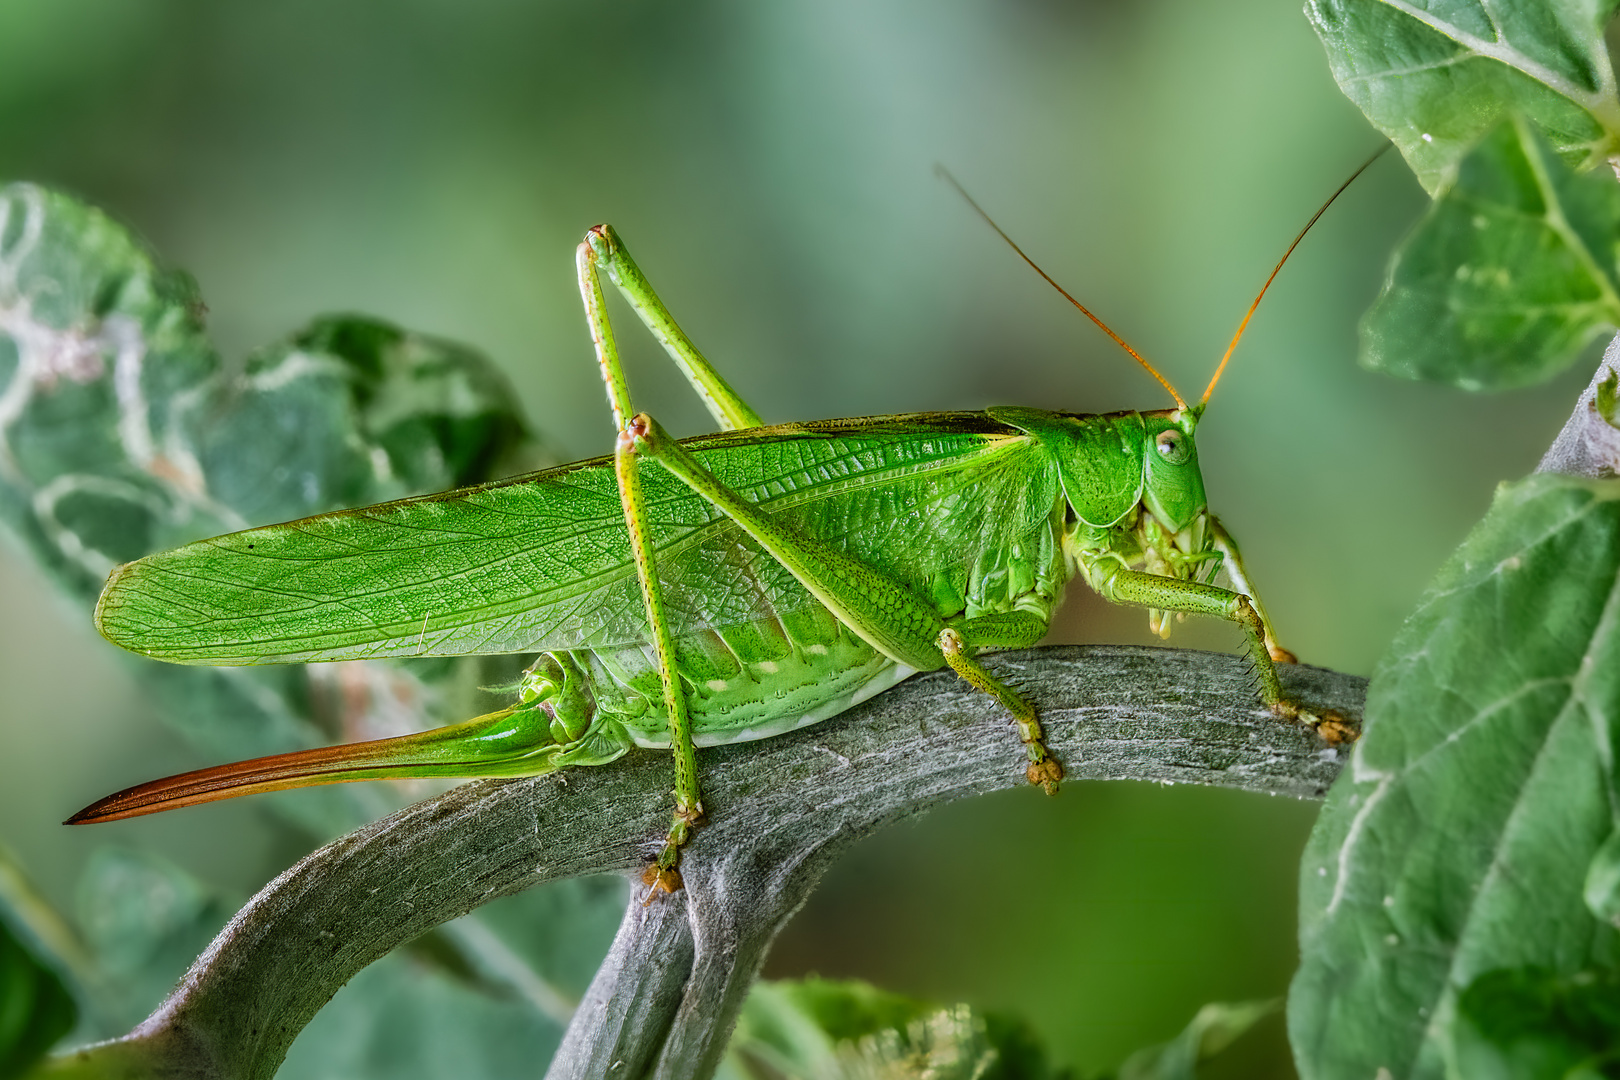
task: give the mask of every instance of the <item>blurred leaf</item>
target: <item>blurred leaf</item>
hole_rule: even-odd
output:
[[[10,850],[0,844],[0,919],[5,921],[27,950],[40,957],[48,959],[54,970],[63,977],[78,998],[84,991],[83,985],[94,978],[90,956],[76,931],[60,913],[54,909],[28,878],[19,862]]]
[[[965,1005],[947,1007],[882,991],[860,981],[810,979],[755,983],[715,1080],[998,1080],[1038,1080],[1052,1075],[1043,1051],[1026,1026],[1006,1019],[980,1015]]]
[[[965,1005],[946,1006],[893,994],[856,980],[839,981],[814,978],[755,983],[716,1080],[1025,1080],[1060,1079],[1072,1074],[1051,1068],[1044,1049],[1026,1024],[994,1013],[981,1014]],[[1117,1075],[1117,1080],[1197,1080],[1197,1065],[1214,1059],[1259,1021],[1277,1012],[1282,1003],[1275,1001],[1207,1004],[1173,1041],[1132,1054]]]
[[[1305,11],[1324,44],[1334,76],[1345,94],[1399,147],[1427,190],[1436,194],[1450,169],[1485,132],[1510,112],[1525,115],[1551,139],[1558,155],[1571,167],[1590,167],[1620,150],[1620,103],[1603,31],[1618,6],[1614,0],[1539,0],[1510,4],[1487,4],[1474,0],[1309,0]]]
[[[1185,1029],[1173,1041],[1132,1054],[1121,1066],[1117,1080],[1197,1080],[1199,1064],[1215,1058],[1262,1020],[1278,1011],[1282,1004],[1279,999],[1261,1001],[1208,1004],[1202,1007]]]
[[[88,948],[71,925],[59,914],[28,880],[20,864],[9,851],[0,846],[0,933],[9,933],[25,952],[31,953],[46,966],[69,1001],[70,1015],[67,1027],[51,1036],[55,1041],[70,1033],[77,1042],[121,1033],[127,1025],[116,1014],[108,994],[109,984]],[[0,987],[0,1029],[5,1028],[10,993]],[[39,1071],[50,1072],[58,1058],[47,1058],[25,1075],[34,1076]],[[0,1053],[0,1078],[16,1075],[3,1066],[4,1053]],[[0,983],[5,983],[6,962],[0,960]],[[49,1018],[36,1017],[31,1022],[46,1028]]]
[[[1608,971],[1559,976],[1539,967],[1491,971],[1475,979],[1458,998],[1459,1019],[1456,1027],[1454,1076],[1471,1080],[1546,1080],[1613,1075],[1620,1064],[1620,973]]]
[[[469,350],[358,316],[328,317],[256,355],[239,376],[228,374],[201,329],[202,306],[189,277],[162,267],[126,229],[72,199],[27,184],[0,189],[0,514],[57,580],[87,608],[114,563],[221,531],[478,480],[548,458],[526,432],[508,384],[486,360]],[[383,737],[485,711],[475,687],[512,677],[517,661],[476,660],[319,669],[181,669],[136,661],[162,701],[164,717],[211,758],[237,758],[290,750],[340,739]],[[318,837],[329,837],[400,804],[387,787],[312,792],[271,804]]]
[[[1424,218],[1393,256],[1383,290],[1361,323],[1363,365],[1398,376],[1446,382],[1468,389],[1501,389],[1538,382],[1566,368],[1596,336],[1620,325],[1620,282],[1617,278],[1617,243],[1620,239],[1620,187],[1608,173],[1576,175],[1563,165],[1525,121],[1513,119],[1490,132],[1449,176]]]
[[[281,1075],[320,1080],[439,1080],[446,1077],[495,1080],[538,1073],[555,1050],[566,1023],[612,939],[622,915],[627,891],[623,878],[564,880],[494,902],[363,969],[305,1028],[290,1050]]]
[[[402,948],[364,969],[318,1013],[292,1046],[279,1074],[304,1080],[494,1080],[542,1074],[561,1037],[563,1027],[521,995],[455,977],[437,965],[427,966],[419,952]]]
[[[547,458],[529,438],[507,382],[484,358],[471,350],[358,316],[328,317],[254,356],[240,376],[229,376],[202,330],[202,304],[189,277],[162,267],[129,233],[96,210],[29,184],[0,188],[0,516],[21,533],[37,557],[78,596],[92,599],[113,564],[215,533],[487,479]]]
[[[74,1000],[55,973],[29,952],[12,932],[4,918],[0,918],[0,1080],[20,1076],[56,1042],[73,1028],[77,1015]]]
[[[186,405],[219,377],[219,362],[201,331],[199,300],[189,277],[157,266],[130,234],[105,216],[68,198],[26,184],[0,189],[0,515],[18,532],[40,562],[77,597],[92,598],[112,564],[130,553],[218,529],[231,515],[204,494],[199,468],[186,448]]]
[[[1561,972],[1613,967],[1620,956],[1620,940],[1611,926],[1595,917],[1583,894],[1591,864],[1613,831],[1620,794],[1613,751],[1620,727],[1620,483],[1542,474],[1500,488],[1489,513],[1440,572],[1374,672],[1367,701],[1365,734],[1329,796],[1301,867],[1301,963],[1289,999],[1290,1035],[1303,1080],[1389,1074],[1417,1080],[1441,1076],[1462,989],[1487,970],[1534,965]]]
[[[586,990],[619,927],[629,895],[625,879],[617,877],[567,879],[486,904],[473,915],[446,925],[441,931],[455,940],[474,971],[489,985],[498,986],[511,996],[527,997],[536,1009],[557,1021],[566,1020]]]
[[[501,1078],[526,1073],[553,1053],[567,1019],[612,937],[624,900],[624,881],[614,878],[563,881],[495,903],[488,923],[471,915],[436,931],[362,970],[298,1036],[283,1068],[284,1074],[319,1080],[436,1080],[441,1076]],[[157,1006],[231,913],[231,907],[199,881],[163,860],[137,851],[99,851],[88,869],[80,890],[81,919],[103,974],[102,996],[116,1010],[118,1031],[127,1028]],[[108,1045],[61,1067],[96,1072],[128,1067],[139,1074],[140,1049]],[[511,928],[522,921],[537,924],[527,937]]]
[[[240,381],[223,389],[199,426],[198,456],[209,485],[246,521],[258,524],[474,483],[511,472],[517,456],[533,454],[511,388],[481,355],[455,344],[408,333],[388,323],[361,316],[327,316],[251,358]]]
[[[94,209],[35,186],[0,187],[0,515],[86,613],[113,563],[226,530],[485,480],[552,460],[527,431],[505,378],[476,352],[361,316],[326,317],[254,355],[239,375],[226,370],[202,331],[202,306],[189,277],[162,267],[131,234]],[[441,930],[362,972],[294,1045],[298,1076],[506,1076],[544,1059],[613,935],[623,904],[623,882],[569,882],[512,897]],[[334,741],[383,737],[487,711],[480,687],[514,679],[523,657],[223,669],[179,667],[134,659],[169,722],[212,759],[242,758]],[[117,1031],[142,1017],[163,997],[231,911],[212,889],[173,866],[138,852],[113,852],[93,858],[81,886],[82,922],[94,954],[97,1009]],[[420,784],[358,784],[286,793],[266,805],[319,838],[329,837],[438,789]]]
[[[145,1016],[169,991],[234,910],[198,880],[160,857],[134,849],[101,849],[93,855],[80,880],[77,900],[79,925],[103,975],[105,1004],[117,1028],[127,1028]]]

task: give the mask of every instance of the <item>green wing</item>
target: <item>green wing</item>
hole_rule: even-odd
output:
[[[601,458],[478,487],[337,512],[200,541],[115,568],[97,606],[96,625],[109,640],[133,651],[179,663],[247,664],[413,655],[488,654],[621,645],[649,640],[610,458]],[[983,554],[1040,528],[1052,512],[1057,485],[1048,458],[1032,439],[981,414],[928,414],[759,428],[685,440],[708,469],[768,512],[899,577],[926,596],[961,595]],[[733,626],[817,603],[804,588],[741,531],[655,463],[642,468],[656,559],[675,633]]]

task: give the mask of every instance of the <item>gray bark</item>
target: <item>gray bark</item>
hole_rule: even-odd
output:
[[[862,836],[950,800],[1025,784],[1023,750],[1000,708],[946,672],[917,677],[831,721],[770,740],[700,752],[709,823],[698,832],[682,862],[686,891],[643,908],[635,894],[610,953],[579,1007],[548,1077],[704,1077],[714,1068],[770,942],[839,854]],[[350,977],[388,951],[486,901],[556,879],[607,872],[636,876],[660,844],[671,812],[667,756],[645,751],[608,766],[519,780],[468,783],[324,846],[272,882],[239,912],[156,1012],[120,1043],[95,1050],[159,1076],[261,1078],[272,1077],[297,1033]],[[1181,650],[1097,646],[1038,649],[992,657],[987,665],[1037,702],[1050,745],[1072,781],[1097,778],[1212,784],[1304,798],[1321,798],[1340,768],[1340,756],[1309,729],[1279,722],[1257,704],[1247,664],[1237,657]],[[1360,716],[1365,680],[1301,665],[1282,669],[1285,684],[1304,701]]]

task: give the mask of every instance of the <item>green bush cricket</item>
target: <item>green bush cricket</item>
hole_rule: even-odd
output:
[[[1245,326],[1289,255],[1353,175],[1298,234],[1250,306],[1199,403],[1191,405],[1149,363],[1079,302],[1058,290],[1148,370],[1175,399],[1175,409],[1086,416],[1019,407],[765,425],[684,335],[610,227],[593,227],[577,250],[578,281],[619,438],[613,455],[483,485],[318,516],[195,542],[114,568],[96,609],[97,628],[115,645],[176,663],[239,665],[411,656],[540,652],[510,707],[438,730],[223,765],[135,786],[82,809],[69,823],[108,821],[264,790],[387,777],[517,777],[612,761],[636,746],[674,749],[676,809],[666,842],[645,876],[651,895],[680,888],[680,850],[704,817],[693,747],[761,739],[827,719],[914,673],[948,667],[1006,707],[1026,748],[1028,779],[1054,793],[1064,771],[1046,748],[1034,706],[977,662],[978,651],[1036,645],[1068,581],[1077,574],[1108,600],[1150,608],[1154,630],[1167,636],[1170,612],[1227,618],[1243,630],[1262,701],[1281,718],[1306,721],[1336,742],[1350,730],[1338,715],[1306,708],[1283,693],[1274,665],[1294,658],[1278,645],[1233,541],[1207,507],[1193,433]],[[679,442],[633,407],[602,298],[605,273],[680,367],[722,430]],[[1224,567],[1234,588],[1211,583]]]

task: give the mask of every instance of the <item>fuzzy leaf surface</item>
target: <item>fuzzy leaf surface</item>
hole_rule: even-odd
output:
[[[1525,115],[1550,139],[1558,155],[1573,167],[1590,167],[1620,150],[1620,100],[1602,32],[1618,6],[1614,0],[1540,0],[1528,3],[1502,4],[1473,0],[1309,0],[1305,12],[1324,44],[1333,74],[1344,92],[1399,148],[1428,192],[1437,193],[1448,171],[1482,135],[1510,112]]]
[[[1303,1080],[1388,1074],[1420,1080],[1446,1075],[1462,991],[1488,970],[1534,965],[1559,974],[1612,966],[1620,956],[1620,937],[1587,906],[1586,881],[1595,857],[1615,829],[1616,779],[1612,749],[1620,722],[1620,483],[1542,474],[1500,488],[1491,510],[1440,572],[1378,666],[1370,684],[1365,733],[1324,807],[1301,866],[1301,965],[1289,993],[1290,1037]]]

